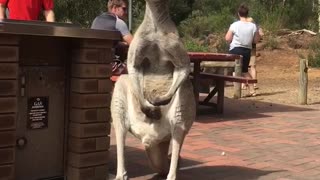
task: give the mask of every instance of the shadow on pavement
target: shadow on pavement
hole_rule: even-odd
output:
[[[138,179],[142,179],[159,178],[161,177],[156,176],[155,171],[152,170],[148,163],[148,160],[146,154],[144,150],[133,147],[126,146],[125,152],[126,164],[127,171],[130,178],[134,178],[141,177],[141,178]],[[117,163],[116,158],[116,145],[111,145],[110,148],[110,155],[109,160],[110,158],[109,173],[110,173],[114,175],[116,174]],[[182,167],[190,167],[197,166],[202,163],[191,160],[185,159],[182,159],[180,163],[181,168]],[[147,176],[143,178],[142,177],[141,176]]]
[[[279,94],[283,94],[287,92],[285,91],[276,91],[278,92],[266,93],[260,93],[256,95],[258,96],[267,96]]]
[[[204,167],[189,168],[191,169],[181,170],[179,173],[179,178],[185,180],[192,180],[196,179],[207,180],[219,180],[223,179],[224,180],[253,180],[271,173],[273,173],[276,171],[266,171],[255,169],[245,167],[237,166],[202,166]]]
[[[222,180],[220,179],[229,180],[248,180],[257,179],[261,176],[276,172],[277,171],[266,171],[250,168],[238,166],[209,166],[200,162],[188,159],[182,158],[180,162],[180,169],[178,172],[178,179],[185,180],[193,180],[197,179],[202,180]],[[127,170],[130,178],[136,180],[162,180],[166,177],[160,177],[149,167],[147,158],[145,154],[144,150],[132,147],[127,146],[125,151],[126,165]],[[116,146],[112,145],[110,149],[110,156],[109,173],[113,175],[117,174],[116,173]]]
[[[216,114],[214,107],[202,106],[198,107],[197,117],[196,121],[206,123],[212,122],[237,120],[254,119],[262,119],[272,117],[272,113],[300,112],[313,111],[319,111],[309,106],[290,105],[282,104],[277,104],[269,102],[265,102],[256,100],[241,98],[243,99],[234,99],[224,97],[224,114]],[[216,102],[215,98],[213,101]]]

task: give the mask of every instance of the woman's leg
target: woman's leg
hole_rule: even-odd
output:
[[[241,55],[243,56],[243,64],[242,68],[243,76],[247,78],[252,79],[252,75],[250,74],[248,70],[249,68],[250,59],[251,55],[251,50],[249,49],[242,48],[244,49],[241,51],[243,51]],[[256,96],[256,94],[253,84],[248,84],[250,96]]]
[[[238,47],[229,51],[231,55],[232,54],[242,55],[243,56],[242,69],[242,76],[248,78],[252,79],[252,77],[250,73],[248,71],[250,59],[251,53],[251,49],[244,48]],[[255,91],[253,85],[254,84],[249,84],[249,92],[251,96],[255,96]]]
[[[253,48],[251,52],[250,62],[249,67],[250,65],[250,73],[253,79],[257,79],[257,75],[256,64],[256,48],[254,44],[253,47]],[[255,89],[257,88],[257,84],[255,82],[254,85],[253,85]]]

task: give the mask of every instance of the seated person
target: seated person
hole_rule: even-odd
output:
[[[108,7],[108,12],[105,12],[95,18],[93,22],[91,27],[92,29],[107,30],[116,30],[120,31],[121,34],[123,39],[123,44],[130,45],[131,41],[132,41],[133,37],[130,32],[127,25],[126,24],[123,20],[126,16],[127,12],[127,1],[125,0],[109,0],[107,5]]]
[[[125,0],[109,0],[107,4],[108,12],[105,12],[95,18],[91,26],[91,29],[104,30],[117,30],[121,33],[123,41],[117,42],[114,49],[115,59],[112,63],[112,69],[113,75],[117,76],[121,74],[126,73],[126,66],[124,63],[125,60],[127,55],[128,47],[130,44],[133,38],[126,24],[122,19],[126,17],[127,11],[127,1]]]

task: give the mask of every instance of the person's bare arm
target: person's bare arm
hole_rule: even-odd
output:
[[[260,38],[259,31],[256,31],[254,35],[253,43],[257,44],[260,40]]]
[[[47,22],[55,22],[55,15],[53,10],[44,10],[44,15]]]
[[[231,43],[233,38],[233,32],[229,29],[225,36],[225,40],[229,43]]]
[[[6,15],[6,8],[5,4],[1,4],[0,2],[0,20],[7,18],[6,17],[5,13]]]
[[[129,46],[131,42],[133,38],[134,37],[130,34],[126,34],[128,35],[123,36],[123,39]]]

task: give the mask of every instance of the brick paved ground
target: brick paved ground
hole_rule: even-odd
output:
[[[185,141],[181,155],[182,156],[181,167],[179,173],[180,180],[282,180],[320,180],[320,105],[298,106],[281,105],[262,102],[252,101],[248,99],[236,100],[226,99],[224,115],[215,115],[206,107],[202,107],[199,112],[199,115],[194,123],[192,128]],[[127,163],[127,168],[130,178],[134,180],[157,179],[149,167],[147,163],[146,157],[140,142],[130,135],[127,140],[127,147],[126,151]],[[114,135],[112,137],[110,173],[115,175],[116,167],[116,157]]]

